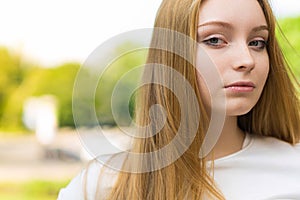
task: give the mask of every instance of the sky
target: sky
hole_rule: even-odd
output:
[[[162,0],[25,0],[0,0],[0,46],[5,46],[12,50],[22,54],[24,59],[47,67],[51,67],[66,62],[76,61],[82,63],[94,49],[105,41],[118,34],[135,29],[146,28],[152,28],[156,12]],[[277,17],[281,18],[283,17],[300,15],[300,0],[271,0],[271,4]]]

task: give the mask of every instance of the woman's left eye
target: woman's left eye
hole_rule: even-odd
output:
[[[265,42],[267,41],[261,40],[253,40],[255,41],[251,41],[249,44],[249,46],[253,46],[258,48],[259,49],[264,49],[265,48],[267,43]]]

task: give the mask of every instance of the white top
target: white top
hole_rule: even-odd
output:
[[[293,146],[287,143],[271,137],[255,136],[247,133],[242,150],[235,153],[215,160],[214,163],[214,178],[219,188],[223,193],[227,200],[293,200],[300,200],[300,144]],[[60,191],[58,200],[83,200],[84,177],[87,170],[83,170],[78,176],[74,178],[68,186]],[[95,162],[90,165],[87,174],[87,187],[88,200],[94,199],[95,195],[98,177],[101,167],[100,163]],[[101,189],[108,189],[112,187],[116,179],[117,174],[114,170],[106,171]]]

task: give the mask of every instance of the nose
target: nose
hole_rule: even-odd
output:
[[[243,44],[242,44],[232,48],[235,48],[234,53],[235,54],[233,64],[233,68],[238,71],[248,71],[248,72],[252,71],[255,65],[255,62],[251,53],[251,51],[248,46],[249,45]]]

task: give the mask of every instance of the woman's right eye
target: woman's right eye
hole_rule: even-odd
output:
[[[227,43],[223,40],[217,37],[213,37],[209,38],[203,41],[204,44],[215,47],[219,47],[226,44]]]

